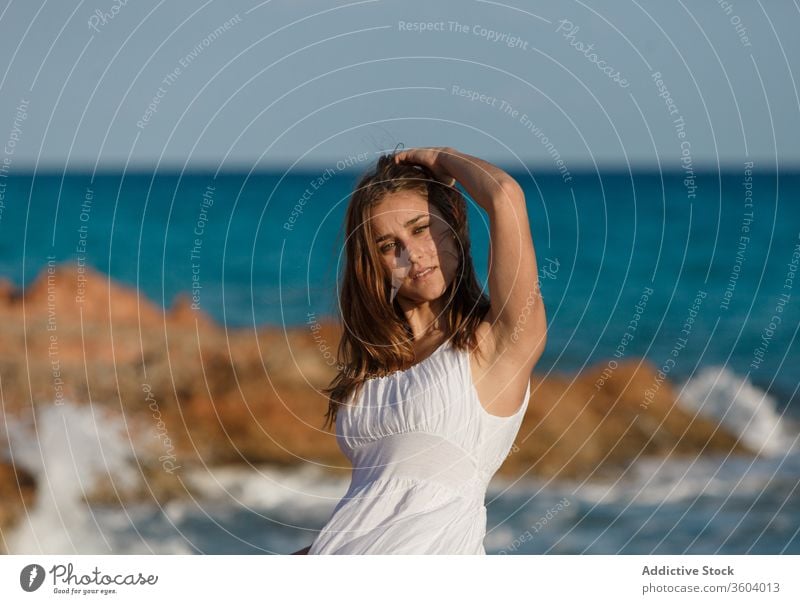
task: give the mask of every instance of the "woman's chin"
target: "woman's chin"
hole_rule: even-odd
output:
[[[398,292],[398,297],[406,301],[414,303],[427,302],[432,302],[442,297],[446,290],[442,283],[426,285],[423,287],[418,286],[408,288],[407,290]]]

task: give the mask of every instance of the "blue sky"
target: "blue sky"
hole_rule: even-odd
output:
[[[747,161],[764,170],[800,166],[799,40],[800,7],[792,1],[500,2],[272,1],[155,2],[149,1],[36,2],[28,0],[5,3],[0,16],[0,46],[6,65],[2,78],[0,137],[7,141],[4,158],[10,169],[177,168],[247,169],[280,166],[314,169],[402,143],[406,146],[451,146],[509,167],[571,170],[636,167],[682,170],[689,161],[695,168],[740,167]]]

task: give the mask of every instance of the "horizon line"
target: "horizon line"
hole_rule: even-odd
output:
[[[221,168],[215,165],[199,164],[184,166],[170,164],[154,165],[128,165],[106,164],[97,166],[81,165],[66,169],[62,166],[53,164],[16,166],[3,177],[41,175],[84,175],[88,174],[109,175],[127,174],[136,175],[158,173],[183,174],[205,174],[217,172],[222,175],[241,175],[251,171],[255,174],[282,172],[288,171],[292,174],[319,174],[331,170],[338,174],[346,175],[359,174],[373,165],[375,162],[365,162],[364,168],[350,167],[343,169],[335,169],[335,164],[320,163],[297,165],[289,170],[289,164],[277,163],[255,167],[246,165],[232,165]],[[642,173],[683,174],[688,172],[679,165],[667,167],[654,162],[644,162],[627,164],[614,162],[598,162],[597,165],[582,163],[574,166],[567,172],[584,175],[601,172],[618,173],[638,172]],[[695,164],[692,168],[693,172],[707,175],[722,172],[743,171],[744,161],[738,163],[724,162],[717,164]],[[760,164],[754,161],[753,173],[800,173],[800,163],[791,163],[780,166]],[[527,165],[528,171],[545,175],[554,174],[560,175],[563,171],[554,166],[538,167]],[[525,167],[519,165],[512,167],[503,162],[494,164],[512,174],[527,174]]]

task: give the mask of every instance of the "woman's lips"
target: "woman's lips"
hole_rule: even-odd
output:
[[[431,276],[431,275],[436,268],[435,266],[427,269],[422,273],[416,277],[412,277],[412,280],[417,281],[421,281],[426,279]]]

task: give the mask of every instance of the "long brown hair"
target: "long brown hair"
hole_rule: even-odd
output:
[[[324,427],[334,426],[339,405],[346,404],[351,395],[356,396],[368,379],[408,367],[414,361],[413,334],[396,297],[390,304],[391,276],[382,263],[372,238],[370,212],[388,194],[404,191],[417,192],[440,212],[444,220],[453,230],[460,252],[457,274],[443,295],[447,301],[443,316],[448,336],[454,348],[474,350],[477,345],[475,331],[489,309],[489,300],[483,293],[476,277],[470,250],[466,201],[458,189],[441,183],[426,166],[407,164],[395,164],[394,153],[380,156],[375,167],[362,176],[351,197],[345,217],[345,267],[340,290],[339,306],[342,314],[342,335],[338,349],[338,373],[327,388],[321,390],[329,399]]]

